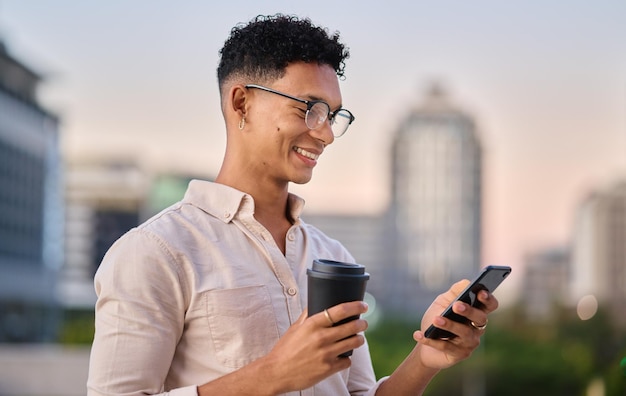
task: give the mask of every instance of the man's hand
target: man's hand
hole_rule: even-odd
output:
[[[448,291],[438,296],[423,316],[421,326],[425,330],[431,323],[440,328],[452,332],[458,336],[447,340],[428,339],[424,336],[422,331],[415,332],[414,337],[418,344],[422,364],[430,368],[441,369],[449,367],[470,356],[480,343],[480,338],[485,331],[481,326],[487,324],[487,315],[497,309],[498,301],[493,295],[484,290],[480,291],[476,298],[482,303],[482,307],[473,307],[466,303],[459,301],[454,303],[453,312],[468,319],[468,323],[473,322],[475,326],[459,323],[443,317],[440,315],[456,297],[470,283],[467,279],[454,284]]]
[[[348,302],[327,309],[330,320],[324,312],[308,317],[306,310],[278,341],[269,354],[238,370],[198,387],[198,394],[202,396],[215,394],[245,396],[274,395],[309,388],[329,376],[350,366],[350,357],[337,357],[343,353],[362,346],[365,341],[361,333],[367,329],[367,321],[359,319],[337,326],[332,326],[331,320],[335,323],[352,316],[361,315],[367,311],[367,304],[360,302]]]
[[[377,396],[421,395],[434,376],[442,369],[447,368],[467,358],[478,346],[480,342],[480,337],[486,330],[477,328],[487,323],[487,315],[498,307],[497,299],[485,291],[479,292],[477,298],[484,306],[480,308],[472,307],[464,302],[456,302],[453,306],[453,311],[473,322],[476,326],[458,323],[442,317],[441,314],[469,283],[467,279],[454,284],[448,291],[438,296],[423,316],[421,324],[422,329],[427,329],[432,322],[438,327],[458,335],[448,340],[427,339],[420,330],[414,333],[414,338],[418,343],[408,356],[387,380],[382,383],[376,392]]]
[[[307,318],[306,309],[296,323],[292,325],[267,356],[262,358],[267,366],[272,377],[283,383],[281,389],[277,389],[277,393],[303,389],[310,387],[327,377],[350,366],[350,358],[337,356],[343,353],[359,347],[364,344],[364,337],[360,334],[367,329],[367,321],[359,319],[334,327],[324,311]],[[337,305],[328,309],[328,315],[335,323],[351,316],[361,315],[367,311],[367,305],[362,302],[350,302]]]

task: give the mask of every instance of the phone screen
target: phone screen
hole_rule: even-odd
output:
[[[487,266],[481,272],[459,295],[444,311],[442,316],[461,323],[469,323],[466,318],[457,314],[452,311],[452,304],[457,301],[462,301],[473,306],[479,307],[481,305],[477,298],[477,294],[482,290],[486,290],[492,293],[511,272],[510,266]],[[431,325],[424,334],[427,338],[449,339],[457,336],[447,331]]]

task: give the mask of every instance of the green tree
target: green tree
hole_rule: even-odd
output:
[[[527,319],[523,307],[519,306],[496,312],[490,319],[489,329],[483,339],[481,345],[471,358],[452,368],[442,371],[434,380],[427,392],[427,396],[462,395],[470,387],[478,390],[477,394],[514,396],[519,395],[585,395],[589,383],[596,377],[604,380],[607,396],[622,396],[626,394],[626,368],[621,368],[620,363],[626,356],[626,339],[623,332],[606,312],[599,311],[591,320],[581,321],[572,309],[555,307],[553,316],[545,321]],[[389,375],[415,345],[411,335],[419,324],[398,319],[386,319],[367,333],[375,371],[378,377]]]

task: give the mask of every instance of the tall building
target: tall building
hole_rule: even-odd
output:
[[[423,103],[411,111],[400,125],[395,135],[392,156],[392,189],[391,222],[395,230],[397,246],[396,270],[397,286],[404,290],[400,303],[417,290],[435,292],[444,290],[457,279],[472,277],[481,265],[481,146],[472,118],[450,104],[445,93],[439,85],[433,85]]]
[[[582,203],[578,211],[575,225],[573,247],[573,260],[571,284],[571,295],[574,304],[586,296],[592,296],[598,302],[599,306],[607,308],[620,323],[626,326],[626,180],[607,189],[593,193]]]
[[[66,179],[66,215],[65,242],[66,259],[60,275],[58,293],[60,301],[64,308],[75,309],[93,309],[96,297],[93,285],[93,277],[108,248],[123,234],[139,224],[149,188],[149,178],[133,161],[103,161],[72,162],[67,164]]]
[[[545,321],[555,316],[555,309],[566,304],[569,299],[568,295],[571,263],[569,249],[555,247],[531,252],[525,256],[525,274],[523,288],[523,306],[529,319],[539,321]]]
[[[37,99],[36,93],[41,77],[10,54],[0,41],[0,274],[0,341],[44,341],[54,338],[56,310],[55,286],[56,276],[63,260],[63,221],[60,153],[58,144],[59,136],[58,121],[56,117],[42,108]]]

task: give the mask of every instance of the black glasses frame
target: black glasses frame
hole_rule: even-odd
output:
[[[267,87],[255,84],[249,84],[244,87],[258,89],[300,102],[307,106],[305,117],[305,122],[310,129],[317,129],[322,125],[324,121],[329,120],[331,125],[331,129],[335,121],[335,117],[338,113],[343,112],[347,113],[349,120],[344,129],[341,133],[337,134],[333,131],[333,135],[336,137],[342,136],[347,130],[349,126],[355,119],[354,115],[347,109],[341,108],[333,112],[330,109],[330,105],[324,101],[318,100],[308,100],[299,98]],[[311,127],[308,122],[310,111],[317,103],[325,105],[327,109],[326,117],[314,127]]]

